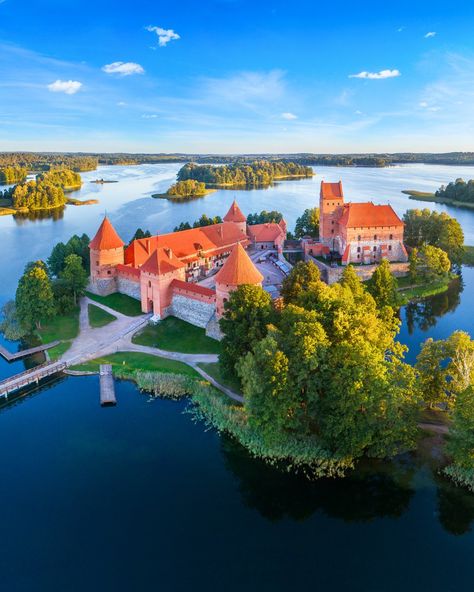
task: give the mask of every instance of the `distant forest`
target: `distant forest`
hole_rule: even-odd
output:
[[[451,182],[446,186],[441,186],[439,190],[434,194],[437,197],[458,202],[469,203],[474,203],[474,180],[465,181],[461,178],[457,178],[455,182]]]
[[[98,165],[126,165],[167,163],[183,163],[194,162],[200,164],[249,164],[257,160],[263,160],[271,162],[290,162],[304,166],[355,166],[382,167],[394,164],[416,163],[454,165],[474,165],[474,152],[428,153],[377,153],[317,154],[312,153],[276,154],[253,154],[233,155],[166,153],[148,154],[106,153],[64,153],[2,152],[0,156],[0,183],[3,176],[11,175],[11,172],[5,174],[5,168],[12,167],[26,169],[30,172],[42,172],[50,169],[65,168],[78,172],[95,170]]]

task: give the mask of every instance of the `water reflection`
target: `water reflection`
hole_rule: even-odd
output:
[[[342,480],[338,479],[323,479],[311,482],[301,475],[296,475],[275,469],[258,460],[252,459],[244,449],[228,436],[222,436],[221,447],[226,466],[237,478],[242,499],[246,506],[256,509],[266,519],[275,522],[288,518],[298,521],[303,521],[317,512],[322,512],[331,517],[340,519],[346,522],[368,522],[378,518],[398,518],[405,513],[415,492],[412,486],[412,480],[415,468],[408,458],[391,463],[371,463],[365,466],[361,465],[356,472]]]
[[[440,523],[447,532],[458,536],[463,535],[471,531],[474,518],[474,496],[467,491],[437,476],[436,481],[438,487],[437,491],[438,517]]]
[[[439,318],[446,314],[455,310],[461,302],[461,294],[464,289],[464,283],[461,275],[452,280],[447,291],[418,301],[411,302],[405,306],[405,313],[406,323],[409,335],[412,335],[417,328],[424,332],[435,326]]]
[[[30,211],[26,213],[19,213],[14,215],[13,217],[17,225],[23,225],[27,222],[33,222],[45,220],[51,220],[55,221],[63,219],[64,215],[65,207],[63,206],[61,207],[52,209],[44,210],[38,210]]]

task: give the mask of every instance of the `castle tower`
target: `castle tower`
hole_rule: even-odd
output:
[[[168,313],[168,309],[171,304],[172,298],[172,292],[171,285],[174,279],[185,281],[185,265],[174,254],[171,249],[158,247],[151,255],[141,267],[140,284],[142,311],[146,313],[153,312],[155,319],[163,319]]]
[[[327,245],[332,249],[332,245],[338,234],[338,227],[337,220],[340,209],[344,204],[344,200],[342,182],[334,183],[327,183],[322,180],[320,192],[320,222],[319,237],[321,242]]]
[[[247,229],[246,218],[240,209],[235,199],[234,200],[229,210],[223,219],[226,222],[232,222],[236,224],[244,235],[248,234],[247,233]]]
[[[90,289],[97,294],[106,295],[116,291],[116,265],[124,263],[124,243],[116,232],[109,219],[105,217],[100,226],[95,236],[89,244],[90,250]]]
[[[263,276],[256,267],[240,243],[237,243],[221,269],[216,276],[216,307],[217,317],[221,317],[224,311],[224,303],[228,300],[230,293],[241,285],[248,284],[262,286]]]

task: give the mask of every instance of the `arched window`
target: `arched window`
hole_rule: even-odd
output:
[[[393,240],[393,234],[390,234],[389,236],[389,240]]]
[[[377,239],[377,235],[375,233],[374,237],[374,241],[378,240]]]

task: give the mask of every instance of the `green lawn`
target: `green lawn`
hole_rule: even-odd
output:
[[[99,296],[89,292],[85,293],[90,299],[103,304],[127,316],[138,316],[142,314],[140,301],[139,301],[124,294],[116,293],[106,296]]]
[[[50,358],[55,359],[59,358],[71,346],[71,340],[75,339],[79,332],[79,307],[76,307],[71,313],[64,315],[56,315],[46,320],[42,321],[41,325],[41,329],[37,331],[43,345],[58,340],[62,341],[62,343],[48,351]]]
[[[221,350],[219,342],[206,336],[204,329],[196,327],[186,322],[174,317],[169,317],[156,324],[150,324],[142,330],[133,336],[132,341],[137,344],[160,348],[165,350],[191,354],[200,353],[218,354]]]
[[[219,363],[200,363],[197,365],[206,372],[219,383],[229,388],[237,393],[241,393],[241,386],[237,380],[228,379],[227,377],[223,377]]]
[[[89,323],[91,327],[95,328],[99,328],[105,326],[110,323],[117,319],[116,317],[104,310],[94,305],[90,304],[88,306],[88,311]]]
[[[442,279],[427,283],[415,285],[409,276],[401,277],[397,278],[399,290],[404,304],[415,298],[422,298],[435,295],[444,292],[448,289],[450,283],[454,277],[452,274],[447,277]]]
[[[465,251],[462,263],[465,265],[470,266],[474,266],[474,246],[468,246],[464,246]]]
[[[76,370],[89,371],[98,371],[100,364],[112,364],[114,370],[119,370],[122,375],[126,374],[133,375],[133,372],[138,370],[145,371],[152,371],[185,375],[193,377],[200,377],[190,366],[180,362],[146,354],[131,352],[118,352],[118,353],[96,359],[74,367],[70,369]]]

